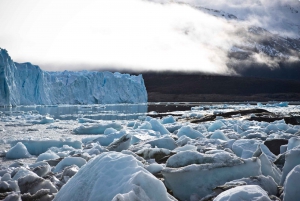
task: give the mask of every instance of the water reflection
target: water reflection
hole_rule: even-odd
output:
[[[28,113],[35,113],[43,115],[49,114],[52,117],[56,119],[67,120],[74,120],[79,117],[84,118],[88,118],[96,120],[123,120],[138,119],[138,117],[146,115],[148,108],[148,104],[113,104],[109,105],[83,105],[85,106],[80,105],[70,106],[71,105],[66,106],[62,105],[56,106],[22,106],[16,107],[0,108],[1,113],[0,115],[12,115],[16,116]]]

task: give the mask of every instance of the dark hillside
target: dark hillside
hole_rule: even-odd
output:
[[[225,76],[213,75],[194,74],[174,73],[167,72],[163,73],[143,73],[145,83],[148,93],[148,98],[150,102],[155,101],[252,101],[290,100],[299,101],[300,99],[300,81],[294,80],[272,79],[266,78],[244,77]]]

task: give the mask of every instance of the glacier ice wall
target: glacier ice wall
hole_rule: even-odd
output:
[[[30,63],[17,63],[12,60],[5,49],[0,49],[0,106],[32,105],[33,104],[43,105],[62,104],[96,104],[101,103],[105,104],[114,103],[142,103],[147,102],[147,93],[142,75],[137,76],[126,74],[106,72],[88,71],[74,71],[52,72],[43,71],[37,66]]]

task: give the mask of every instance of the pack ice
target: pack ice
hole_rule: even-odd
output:
[[[120,103],[143,103],[147,102],[147,94],[142,75],[137,76],[126,74],[106,72],[88,71],[80,71],[76,72],[72,71],[54,72],[49,72],[41,70],[40,67],[33,65],[30,63],[17,63],[12,60],[6,50],[0,48],[0,106],[34,105],[32,104],[42,105],[65,104],[77,104]]]

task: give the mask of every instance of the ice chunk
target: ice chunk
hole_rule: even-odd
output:
[[[113,133],[117,132],[117,130],[113,128],[106,128],[104,131],[104,135],[112,134]]]
[[[18,184],[20,188],[20,190],[22,194],[27,193],[34,194],[38,191],[42,189],[49,189],[51,194],[56,193],[57,193],[57,190],[55,186],[48,180],[46,180],[40,177],[32,175],[28,175],[19,179],[18,180]]]
[[[176,121],[172,115],[168,115],[168,116],[162,118],[162,124],[166,124],[171,123],[177,122]]]
[[[181,147],[177,147],[177,148],[173,150],[175,152],[186,151],[190,150],[188,151],[197,151],[197,147],[193,145],[185,144],[187,145],[185,145]]]
[[[177,146],[175,140],[169,136],[166,136],[156,139],[148,141],[147,144],[150,144],[154,149],[154,147],[163,148],[171,150],[175,149]]]
[[[233,165],[231,166],[238,165],[239,165],[243,163],[241,159],[237,157],[233,154],[223,151],[219,150],[221,151],[214,154],[203,154],[196,151],[183,151],[176,154],[172,156],[168,159],[166,163],[166,167],[177,168],[182,167],[193,164],[204,164],[208,165],[208,163],[211,167],[216,166],[221,166],[222,163],[224,166]]]
[[[214,121],[208,128],[208,131],[213,132],[216,130],[218,130],[225,126],[225,124],[220,120],[216,120],[218,121]]]
[[[286,177],[291,170],[296,166],[300,164],[300,147],[298,146],[291,150],[287,151],[287,153],[285,155],[285,161],[282,174],[280,185],[283,185],[285,181]]]
[[[10,144],[13,145],[17,144],[15,143],[21,142],[25,145],[29,153],[33,155],[38,155],[47,151],[49,148],[54,147],[62,147],[65,145],[71,146],[72,147],[76,149],[81,149],[82,142],[75,140],[76,141],[70,140],[63,140],[65,139],[57,140],[47,140],[41,139],[43,140],[22,140],[14,141]]]
[[[259,158],[261,161],[261,170],[263,175],[267,176],[271,176],[275,181],[275,182],[279,184],[281,179],[282,174],[280,170],[275,166],[273,162],[269,161],[269,160],[265,154],[263,152],[259,157]]]
[[[221,130],[217,130],[215,131],[214,132],[210,137],[212,139],[218,139],[226,141],[230,140],[228,138],[228,136],[227,138]]]
[[[38,177],[38,175],[27,169],[23,167],[20,167],[17,172],[13,177],[12,179],[14,180],[18,180],[20,178],[24,177],[28,175],[31,175],[35,177]]]
[[[296,137],[293,137],[288,140],[287,150],[290,150],[294,148],[295,147],[299,146],[300,144],[300,138]]]
[[[207,195],[212,193],[212,189],[229,181],[245,177],[256,176],[261,175],[260,165],[260,160],[256,158],[252,158],[250,159],[245,159],[241,161],[241,164],[235,165],[231,164],[230,162],[217,164],[212,163],[194,164],[178,168],[164,168],[162,171],[165,181],[166,186],[173,191],[174,196],[179,198],[181,200],[189,200],[191,195],[195,194],[202,198]],[[178,154],[183,153],[179,152]]]
[[[33,172],[37,174],[38,176],[43,177],[48,174],[51,170],[51,169],[50,165],[47,162],[41,161],[30,165],[29,164],[29,168],[31,168]]]
[[[159,172],[164,168],[161,164],[153,163],[146,167],[146,168],[150,173],[154,174]]]
[[[143,123],[139,126],[138,125],[138,129],[150,129],[148,130],[152,129],[152,125],[148,122],[146,121]]]
[[[169,134],[169,132],[159,121],[155,119],[151,119],[150,121],[151,127],[152,125],[152,130],[157,131],[159,131],[162,135],[165,134]]]
[[[283,200],[286,201],[294,201],[299,199],[300,197],[299,184],[300,186],[300,165],[297,165],[290,171],[286,178],[284,185],[284,193]]]
[[[2,176],[1,181],[6,181],[11,180],[11,174],[7,173],[6,173]]]
[[[195,130],[190,126],[182,126],[178,131],[177,136],[180,137],[184,135],[192,139],[195,139],[199,137],[202,138],[204,137],[199,131]]]
[[[257,140],[251,139],[239,139],[241,140],[237,140],[233,143],[232,148],[233,152],[238,156],[242,158],[250,158],[252,157],[254,152],[256,151],[259,144],[261,144],[261,142]]]
[[[256,185],[247,185],[243,186],[239,186],[228,190],[223,192],[217,196],[214,200],[215,201],[242,201],[240,200],[247,201],[271,201],[271,200],[268,196],[268,195],[260,186]]]
[[[33,105],[33,104],[42,105],[65,104],[88,104],[111,103],[143,103],[147,102],[147,93],[142,75],[135,76],[133,75],[107,72],[91,71],[79,71],[47,72],[42,70],[37,66],[33,65],[30,63],[23,63],[21,64],[13,62],[6,50],[0,48],[0,72],[2,72],[0,79],[1,86],[0,89],[0,106]]]
[[[127,134],[123,136],[119,139],[111,143],[107,148],[109,151],[115,151],[122,152],[120,151],[125,150],[129,148],[131,143],[131,135],[129,134]]]
[[[176,141],[177,145],[182,146],[186,145],[190,140],[191,142],[191,138],[190,138],[185,135],[184,135],[180,137],[178,137],[180,138]]]
[[[107,146],[112,143],[115,139],[118,139],[124,135],[128,133],[126,132],[128,131],[122,130],[121,131],[107,135],[101,135],[95,138],[96,139],[92,138],[83,138],[82,141],[86,143],[90,141],[91,139],[92,141],[93,142],[97,142],[102,146]]]
[[[14,159],[27,158],[31,157],[31,156],[26,147],[23,143],[19,142],[11,148],[6,154],[6,158],[9,159]]]
[[[60,157],[55,153],[51,151],[47,151],[47,152],[40,154],[37,159],[36,162],[45,160],[56,159]]]
[[[44,117],[37,123],[42,124],[53,123],[54,121],[54,119],[50,117],[44,116],[46,117]]]
[[[56,172],[60,172],[61,171],[66,167],[73,165],[77,165],[79,168],[86,164],[86,160],[80,157],[67,157],[65,158],[57,164],[54,170],[52,171],[56,173]]]
[[[121,130],[122,128],[123,127],[119,124],[115,122],[105,122],[103,121],[99,124],[92,124],[82,125],[74,129],[73,132],[76,134],[104,134],[104,131],[108,128],[112,128],[117,130]]]
[[[149,159],[154,158],[157,160],[161,159],[162,158],[171,154],[171,151],[167,149],[161,148],[147,148],[140,150],[135,153],[141,156],[145,159]]]
[[[162,201],[169,201],[173,200],[169,196],[163,183],[146,170],[144,169],[142,164],[137,160],[133,156],[115,152],[107,152],[109,153],[104,153],[96,157],[83,167],[79,171],[75,176],[71,178],[67,184],[65,184],[55,197],[54,201],[65,200],[81,201],[84,200],[89,201],[100,200],[104,201],[119,200],[139,200]]]
[[[241,179],[235,180],[228,182],[225,183],[225,185],[257,185],[259,186],[267,192],[268,192],[269,195],[276,195],[277,193],[277,188],[278,184],[276,183],[272,177],[268,176],[258,175],[260,176],[255,176],[247,178],[243,178]]]

